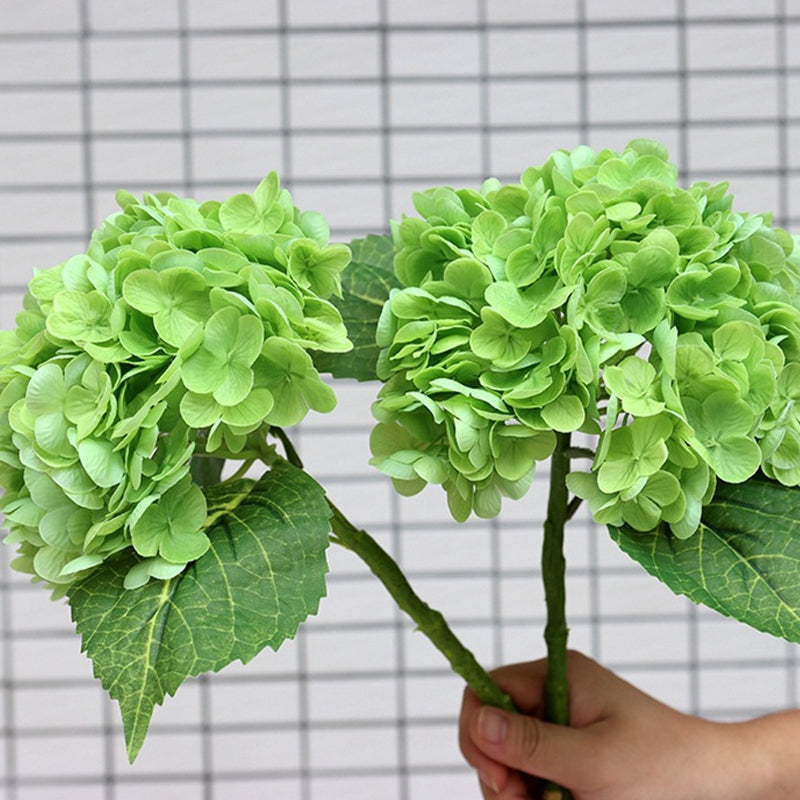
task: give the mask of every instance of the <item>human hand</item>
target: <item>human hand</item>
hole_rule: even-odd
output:
[[[728,724],[713,723],[679,713],[642,692],[580,653],[570,652],[568,665],[571,711],[570,728],[542,722],[546,660],[503,667],[492,673],[495,682],[511,696],[522,713],[512,714],[482,705],[471,691],[466,690],[461,711],[459,737],[463,756],[478,772],[484,800],[531,800],[537,796],[527,775],[549,780],[571,789],[575,800],[732,800],[762,796],[771,779],[768,760],[760,754],[758,723]]]

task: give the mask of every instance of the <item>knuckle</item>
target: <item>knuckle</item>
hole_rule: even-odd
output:
[[[539,721],[534,718],[527,718],[526,724],[519,726],[517,749],[522,760],[526,763],[534,763],[537,759],[539,754],[541,742],[541,730]]]

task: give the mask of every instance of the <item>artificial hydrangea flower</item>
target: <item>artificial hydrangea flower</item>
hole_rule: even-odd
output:
[[[372,435],[373,463],[392,477],[401,493],[416,493],[428,482],[444,485],[454,518],[495,515],[502,495],[518,498],[530,486],[536,461],[550,456],[558,431],[600,434],[592,470],[569,475],[570,490],[588,501],[596,521],[648,531],[666,522],[677,537],[689,537],[698,527],[702,506],[713,494],[716,479],[737,483],[759,471],[787,485],[800,485],[800,277],[798,240],[771,225],[771,216],[735,213],[726,184],[697,183],[685,190],[676,185],[677,172],[660,143],[635,139],[621,153],[584,147],[553,153],[544,165],[525,170],[518,185],[489,180],[479,190],[436,188],[413,196],[420,218],[407,217],[393,226],[396,272],[403,285],[386,303],[378,331],[380,377],[385,383],[373,408],[379,422]]]
[[[53,586],[57,593],[117,552],[131,547],[141,558],[128,576],[128,586],[141,585],[151,577],[170,578],[207,550],[205,497],[190,475],[191,457],[211,454],[235,458],[252,446],[262,450],[269,427],[298,423],[310,409],[327,413],[335,406],[335,398],[314,367],[307,351],[347,352],[351,347],[340,314],[328,299],[340,291],[340,273],[350,260],[348,247],[328,244],[328,226],[318,213],[298,211],[273,172],[252,193],[202,204],[168,194],[145,195],[140,201],[124,191],[116,195],[121,209],[94,232],[87,252],[34,275],[15,329],[0,338],[0,480],[9,541],[20,546],[14,566]]]

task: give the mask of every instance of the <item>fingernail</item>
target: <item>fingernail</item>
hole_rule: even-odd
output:
[[[478,776],[480,781],[491,790],[494,792],[498,792],[498,786],[488,773],[482,771],[478,771]]]
[[[484,707],[479,711],[478,726],[478,733],[483,739],[492,744],[501,744],[505,741],[508,730],[508,723],[503,713],[496,709],[489,707]]]

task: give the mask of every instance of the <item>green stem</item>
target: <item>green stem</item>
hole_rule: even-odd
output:
[[[194,453],[190,462],[190,471],[193,479],[200,487],[214,485],[220,482],[222,470],[225,462],[223,458],[210,456],[200,453]]]
[[[481,702],[512,711],[517,711],[510,697],[501,691],[471,653],[452,632],[441,613],[431,608],[416,594],[396,562],[366,531],[357,528],[329,501],[333,514],[331,524],[334,535],[333,541],[358,555],[385,587],[400,608],[410,616],[418,628],[447,659],[454,671],[463,678]]]
[[[274,425],[270,430],[282,443],[287,459],[291,464],[299,469],[304,469],[303,464],[294,445],[283,429]]]
[[[542,570],[547,610],[547,621],[545,631],[548,659],[548,670],[545,687],[546,716],[549,721],[564,725],[569,724],[569,687],[567,675],[567,648],[568,632],[565,609],[566,598],[565,581],[566,564],[563,551],[564,528],[569,515],[569,498],[566,478],[570,469],[570,434],[558,433],[556,448],[551,458],[550,484],[542,552]],[[569,792],[549,783],[545,789],[544,797],[548,800],[567,800]]]

